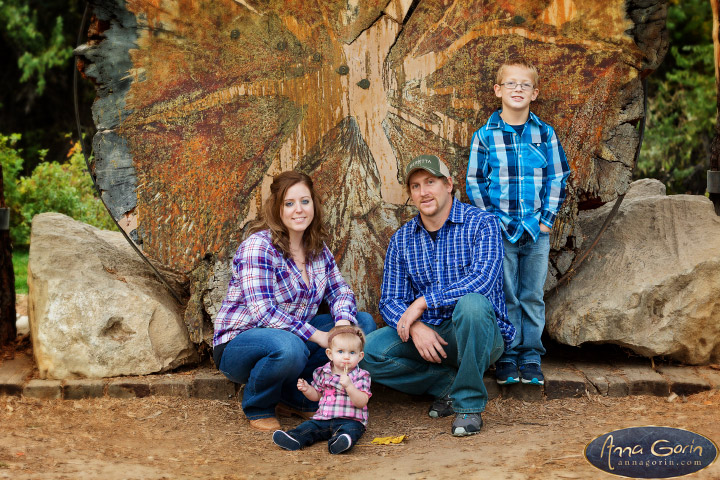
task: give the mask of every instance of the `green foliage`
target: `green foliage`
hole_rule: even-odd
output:
[[[72,55],[72,48],[69,44],[63,32],[63,18],[59,16],[54,19],[54,23],[47,36],[42,33],[38,25],[38,19],[37,12],[31,8],[27,0],[0,0],[0,28],[6,40],[16,51],[21,52],[18,59],[18,66],[22,74],[19,81],[23,83],[35,78],[36,84],[36,93],[41,96],[46,86],[46,72],[52,68],[66,65]]]
[[[635,178],[657,178],[667,185],[668,193],[685,193],[702,194],[705,190],[705,171],[709,168],[710,144],[715,132],[717,98],[714,71],[713,48],[711,35],[712,19],[708,0],[688,0],[683,2],[671,1],[668,12],[668,25],[671,41],[677,42],[671,48],[662,68],[650,79],[647,120],[644,142],[635,172]]]
[[[29,245],[30,226],[33,216],[45,212],[58,212],[70,216],[79,221],[101,228],[114,229],[115,225],[102,203],[96,196],[91,179],[87,172],[83,156],[77,143],[68,154],[68,161],[62,164],[55,162],[41,162],[28,177],[17,177],[22,165],[21,152],[12,147],[20,137],[16,135],[10,137],[0,136],[0,159],[3,169],[6,201],[11,210],[11,237],[15,245]],[[9,183],[15,183],[14,187],[7,188]]]
[[[29,252],[27,248],[20,248],[18,249],[14,249],[12,258],[15,282],[15,292],[21,294],[28,294],[27,275],[27,269],[29,256]]]

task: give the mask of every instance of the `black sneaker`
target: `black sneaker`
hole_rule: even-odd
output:
[[[275,444],[284,449],[292,451],[299,450],[302,448],[301,444],[295,439],[287,433],[282,430],[276,430],[273,434],[272,439]]]
[[[447,395],[443,397],[436,399],[431,406],[428,412],[428,415],[433,418],[437,418],[446,417],[451,415],[455,413],[452,406],[452,399]]]
[[[461,413],[457,414],[453,422],[451,431],[453,436],[466,436],[479,433],[483,425],[483,422],[481,417],[481,413]]]
[[[544,376],[541,370],[540,365],[532,363],[528,364],[522,365],[519,368],[522,384],[544,385]]]
[[[352,447],[352,441],[351,437],[347,434],[341,434],[333,441],[329,445],[329,452],[332,454],[338,454],[344,452],[348,450]]]
[[[512,363],[508,362],[498,362],[496,365],[496,370],[495,374],[497,383],[501,385],[506,385],[519,383],[520,379],[518,373],[518,369],[516,365]]]

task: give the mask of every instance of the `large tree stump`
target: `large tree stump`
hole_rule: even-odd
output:
[[[93,109],[98,132],[94,138],[96,178],[112,213],[152,259],[184,273],[197,272],[193,300],[197,306],[207,285],[214,258],[228,259],[241,240],[248,221],[254,219],[274,173],[297,167],[316,178],[332,235],[330,246],[359,298],[360,307],[376,314],[383,259],[390,234],[412,215],[402,184],[403,167],[417,154],[434,152],[446,160],[463,191],[471,135],[499,105],[492,90],[496,70],[504,59],[523,56],[536,64],[541,74],[540,97],[532,109],[556,127],[573,169],[568,197],[554,231],[554,247],[574,249],[573,228],[578,209],[611,201],[628,188],[639,138],[637,124],[644,115],[641,78],[658,66],[667,49],[664,0],[502,0],[486,1],[368,0],[344,1],[230,0],[210,2],[183,0],[92,0],[95,15],[87,44],[80,48],[83,72],[97,83],[98,96]],[[203,336],[199,320],[188,319],[197,339]]]

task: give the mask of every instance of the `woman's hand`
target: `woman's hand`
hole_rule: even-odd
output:
[[[338,320],[335,324],[335,326],[352,325],[352,324],[350,321],[342,319],[343,320]]]
[[[315,343],[324,348],[328,348],[328,332],[317,330],[310,336],[309,340]]]

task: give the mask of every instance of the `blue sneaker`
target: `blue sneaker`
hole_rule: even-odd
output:
[[[522,365],[519,368],[522,384],[544,385],[544,376],[541,370],[540,365],[532,363],[528,364]]]
[[[497,383],[501,385],[506,385],[519,383],[520,379],[518,375],[518,370],[516,365],[512,363],[508,362],[498,362],[496,365],[496,369],[495,374]]]

